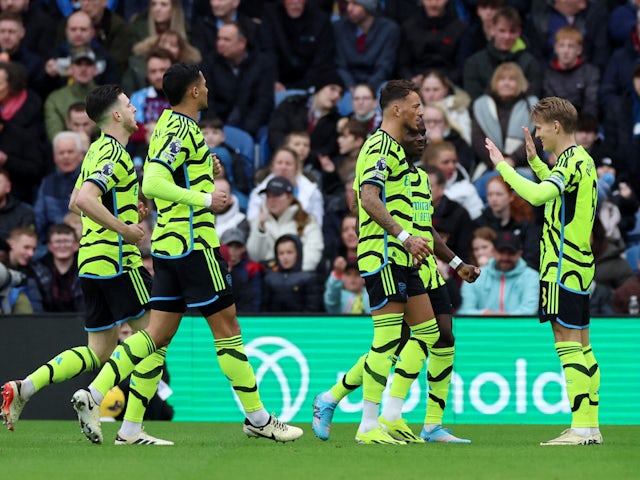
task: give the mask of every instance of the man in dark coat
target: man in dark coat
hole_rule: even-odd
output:
[[[265,55],[251,47],[247,36],[239,24],[232,22],[221,26],[218,30],[217,52],[205,58],[201,67],[203,73],[207,81],[208,93],[208,110],[204,117],[220,118],[225,124],[234,126],[255,135],[261,126],[266,126],[273,109],[273,86],[275,78],[274,72]]]
[[[297,89],[305,89],[315,84],[314,80],[322,70],[335,68],[335,54],[336,48],[333,28],[329,16],[312,2],[301,0],[300,2],[292,3],[282,1],[277,4],[264,6],[260,45],[270,56],[270,63],[277,65],[276,90]]]

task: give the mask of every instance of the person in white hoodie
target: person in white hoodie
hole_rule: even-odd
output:
[[[294,197],[292,183],[286,178],[279,175],[270,179],[265,188],[258,193],[267,197],[259,209],[259,213],[250,220],[250,231],[247,243],[247,252],[253,260],[270,266],[275,263],[274,252],[274,247],[276,240],[285,234],[297,235],[302,243],[302,271],[314,271],[320,263],[323,254],[324,246],[322,230],[315,218],[303,209],[299,200]]]
[[[265,200],[265,189],[269,181],[278,175],[287,178],[293,188],[293,195],[300,203],[303,209],[314,217],[318,224],[322,227],[324,212],[323,196],[316,183],[308,179],[303,173],[296,152],[287,147],[280,147],[273,153],[270,164],[270,172],[250,193],[247,211],[247,218],[250,222],[259,214],[261,206]]]
[[[474,220],[481,215],[484,205],[474,185],[470,181],[468,172],[458,162],[457,154],[455,146],[448,141],[432,142],[427,147],[424,152],[422,157],[424,163],[431,165],[439,169],[444,175],[446,179],[445,193],[448,198],[457,202],[463,206],[468,212],[472,220]]]

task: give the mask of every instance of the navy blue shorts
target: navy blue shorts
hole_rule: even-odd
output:
[[[589,328],[590,322],[590,298],[588,293],[582,294],[567,290],[558,284],[553,282],[540,281],[540,288],[539,316],[541,324],[548,321],[555,321],[566,328],[577,329],[584,329]]]
[[[155,273],[151,294],[150,305],[152,309],[167,312],[183,313],[187,307],[197,308],[205,318],[234,304],[231,288],[231,276],[226,262],[220,254],[219,249],[194,250],[182,258],[173,258],[153,257],[153,262]]]
[[[381,308],[389,302],[395,302],[406,303],[409,297],[427,293],[423,282],[418,273],[418,269],[411,267],[403,267],[392,264],[388,264],[379,271],[370,275],[364,276],[366,286],[370,300],[371,310],[377,310]]]
[[[85,331],[100,331],[110,329],[116,325],[141,316],[148,308],[152,279],[148,271],[143,267],[126,271],[117,276],[103,279],[95,278],[80,277],[79,281],[85,297],[86,310]]]

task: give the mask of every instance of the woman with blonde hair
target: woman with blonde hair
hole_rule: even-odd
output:
[[[184,10],[180,0],[150,0],[149,7],[138,14],[133,15],[131,22],[131,27],[134,32],[136,40],[143,40],[149,37],[154,37],[170,30],[178,32],[185,38],[187,38],[187,33]]]
[[[533,133],[534,127],[530,118],[531,107],[537,103],[538,97],[526,94],[529,85],[520,66],[513,62],[507,62],[499,65],[495,70],[490,83],[490,92],[477,98],[473,103],[472,110],[472,146],[476,155],[481,161],[486,170],[493,170],[494,168],[485,145],[485,138],[491,139],[504,155],[507,162],[516,167],[528,167],[526,156],[522,127],[527,126]],[[474,178],[479,175],[474,174]]]
[[[146,73],[146,60],[149,53],[158,48],[162,48],[171,52],[174,58],[174,62],[193,63],[200,63],[202,59],[200,51],[189,43],[185,35],[177,30],[169,29],[159,34],[145,38],[134,45],[132,50],[133,54],[129,58],[129,66],[123,77],[122,83],[125,93],[130,94],[147,86]]]

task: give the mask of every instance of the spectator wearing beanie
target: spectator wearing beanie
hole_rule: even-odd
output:
[[[335,70],[325,70],[314,79],[313,88],[314,93],[306,95],[296,95],[288,97],[276,108],[269,123],[268,134],[269,146],[274,150],[281,146],[287,134],[296,131],[307,131],[310,136],[312,153],[309,157],[314,165],[318,154],[326,155],[333,158],[338,153],[337,136],[337,123],[340,117],[336,106],[342,97],[344,86],[342,79]]]

